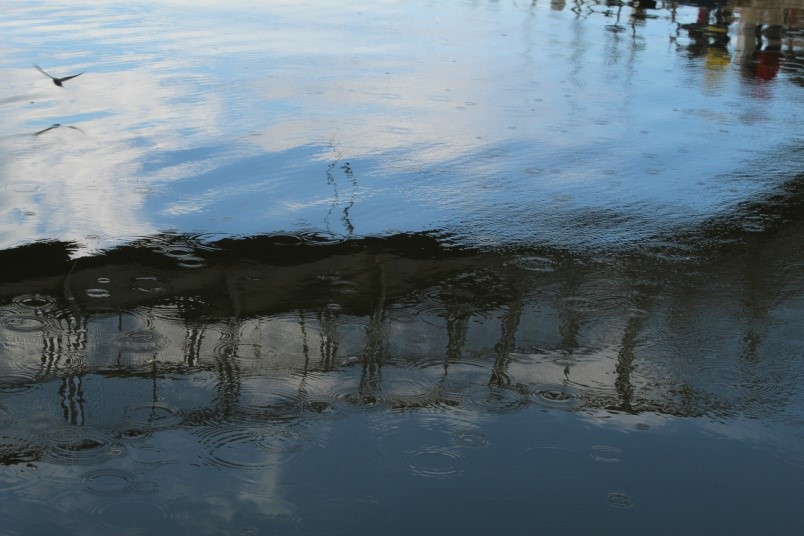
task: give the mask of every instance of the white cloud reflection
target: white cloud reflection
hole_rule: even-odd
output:
[[[609,229],[612,240],[642,233],[645,220],[673,222],[705,217],[767,188],[757,176],[732,177],[749,165],[751,151],[781,148],[796,118],[788,113],[795,88],[776,83],[774,100],[743,100],[737,70],[723,73],[722,95],[703,94],[688,78],[703,75],[700,66],[678,66],[678,51],[666,49],[667,39],[677,31],[676,23],[661,18],[649,21],[651,33],[637,36],[646,43],[637,56],[629,40],[604,31],[609,19],[599,13],[582,19],[541,6],[457,3],[441,6],[407,2],[323,2],[313,7],[291,2],[173,2],[165,3],[10,3],[0,27],[8,41],[0,56],[0,74],[9,82],[0,105],[4,115],[0,248],[45,238],[86,241],[86,235],[108,237],[106,244],[168,228],[242,234],[289,230],[299,223],[320,229],[328,211],[343,209],[348,200],[358,234],[461,225],[477,235],[508,237],[511,231],[487,223],[503,213],[523,237],[538,232],[568,240],[567,224],[580,209],[627,214],[637,227]],[[354,179],[325,176],[327,164],[360,160]],[[58,89],[29,65],[35,61],[57,76],[87,71]],[[55,123],[80,127],[86,134],[64,128],[30,136]],[[34,193],[18,183],[36,181]],[[373,215],[398,214],[389,221]],[[766,129],[759,141],[756,128]]]

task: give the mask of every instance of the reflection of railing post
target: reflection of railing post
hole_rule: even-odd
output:
[[[57,335],[50,335],[46,333],[43,337],[43,353],[40,371],[40,375],[47,376],[55,372],[62,361],[69,367],[74,366],[79,354],[83,359],[88,349],[87,319],[80,315],[76,317],[68,314],[60,323],[66,323],[65,329],[60,329]],[[61,398],[61,404],[65,422],[76,425],[84,425],[84,400],[82,374],[69,374],[63,377],[58,392]]]
[[[360,388],[376,389],[379,385],[379,372],[381,364],[381,358],[385,352],[383,332],[385,317],[385,307],[387,287],[385,268],[385,263],[380,259],[375,259],[378,267],[379,291],[376,306],[366,330],[366,340],[363,361],[363,369],[360,382]]]
[[[299,309],[299,326],[301,334],[303,365],[301,379],[299,383],[299,395],[304,399],[306,398],[307,386],[307,379],[309,371],[310,357],[308,338],[305,317],[303,310]]]
[[[65,344],[63,340],[63,330],[59,329],[56,334],[52,334],[47,330],[42,332],[43,339],[42,342],[42,356],[38,376],[42,378],[49,376],[58,368],[59,364],[66,353],[64,349],[69,344]],[[69,322],[69,316],[66,321]]]
[[[524,301],[525,291],[521,284],[517,284],[514,289],[514,294],[509,303],[507,314],[503,317],[501,336],[499,342],[495,346],[496,359],[492,369],[489,385],[502,387],[510,385],[510,379],[508,376],[508,365],[510,362],[510,354],[515,350],[516,344],[516,335],[521,317],[524,307]]]
[[[58,338],[50,335],[46,330],[42,335],[42,354],[38,376],[43,378],[49,376],[55,363],[58,359],[57,344]]]
[[[320,328],[320,353],[322,360],[322,367],[325,372],[335,369],[338,350],[338,341],[335,317],[335,313],[331,307],[325,307],[318,313],[318,317]]]
[[[347,236],[352,236],[354,232],[354,226],[350,218],[349,213],[355,202],[355,197],[357,189],[357,182],[350,164],[347,161],[341,168],[349,181],[352,187],[349,201],[343,209],[343,214],[341,220],[347,233]]]
[[[450,310],[449,307],[446,316],[446,325],[448,341],[447,345],[447,349],[444,361],[444,375],[448,373],[449,363],[460,359],[465,344],[469,314],[464,311],[456,310]]]
[[[349,162],[345,162],[340,168],[344,173],[351,186],[351,193],[348,201],[343,208],[341,219],[347,237],[351,237],[354,233],[354,227],[349,214],[350,209],[354,206],[356,193],[358,184],[353,171]],[[330,218],[334,208],[340,204],[337,181],[335,177],[334,170],[340,159],[340,153],[336,153],[335,159],[328,164],[325,172],[326,184],[332,186],[333,194],[333,199],[328,211],[324,219],[326,228],[328,232],[332,233]]]
[[[636,357],[637,340],[646,318],[652,296],[648,294],[646,289],[635,289],[636,296],[634,306],[638,308],[639,313],[629,317],[623,332],[620,349],[618,353],[615,369],[615,390],[619,398],[619,403],[617,409],[630,413],[634,412],[633,404],[634,386],[632,382],[631,375],[634,369],[634,361]]]
[[[76,375],[69,375],[62,378],[62,382],[58,392],[62,399],[61,403],[65,422],[74,425],[80,426],[84,424],[84,401],[82,375],[78,374]]]
[[[186,337],[184,347],[184,363],[190,367],[194,367],[200,357],[200,352],[202,341],[204,336],[205,328],[203,324],[199,325],[192,325],[188,322],[185,322]]]
[[[579,346],[578,339],[584,317],[578,310],[576,300],[581,284],[578,278],[581,274],[577,274],[581,267],[572,264],[568,267],[569,275],[561,290],[562,294],[560,297],[562,305],[559,306],[559,325],[558,329],[560,337],[559,350],[563,353],[563,357],[569,361],[565,369],[565,375],[568,375],[568,371],[570,360]]]
[[[225,417],[229,417],[233,415],[239,405],[240,383],[239,369],[236,361],[238,349],[239,333],[239,321],[230,317],[221,334],[222,344],[219,344],[214,353],[215,366],[218,377],[218,383],[216,387],[217,410]]]
[[[303,380],[306,379],[309,369],[309,357],[310,359],[308,338],[304,313],[301,309],[298,311],[299,317],[299,324],[302,340],[302,353],[304,361],[303,366]]]
[[[619,409],[628,412],[632,412],[632,404],[634,389],[631,379],[631,374],[634,367],[633,363],[635,356],[636,339],[641,327],[641,319],[632,316],[629,319],[624,330],[621,342],[621,347],[618,353],[616,368],[615,389],[619,398]]]
[[[231,269],[226,272],[224,283],[231,307],[232,312],[221,333],[221,343],[214,353],[215,364],[218,375],[218,384],[216,390],[217,405],[222,415],[229,417],[234,414],[239,405],[239,397],[241,389],[239,367],[237,361],[239,347],[241,322],[240,318],[242,309],[241,303],[233,271]]]

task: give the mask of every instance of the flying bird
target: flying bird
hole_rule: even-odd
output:
[[[84,74],[83,72],[70,76],[59,78],[54,77],[49,74],[42,69],[39,65],[33,64],[34,67],[43,74],[51,78],[53,82],[56,86],[63,87],[63,82]]]
[[[38,136],[48,131],[65,126],[68,128],[79,131],[83,134],[85,134],[83,130],[78,127],[70,125],[63,125],[56,123],[49,127],[34,133],[33,136]]]

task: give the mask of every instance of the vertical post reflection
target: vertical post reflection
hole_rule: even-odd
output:
[[[240,321],[241,305],[238,291],[232,274],[227,272],[224,283],[233,313],[225,322],[220,337],[220,342],[214,353],[215,366],[218,377],[215,399],[217,412],[225,418],[232,418],[238,409],[241,389],[241,381],[240,372],[237,360],[240,342],[241,319]]]
[[[642,285],[636,284],[633,290],[634,296],[632,303],[635,310],[629,317],[623,330],[615,368],[615,377],[614,386],[618,399],[618,405],[614,409],[634,414],[639,409],[634,407],[634,397],[635,389],[632,378],[635,367],[634,362],[637,356],[637,351],[639,336],[643,329],[646,319],[650,317],[648,313],[655,298],[655,293],[650,291],[651,287],[649,284]],[[637,279],[636,274],[631,279]]]
[[[339,167],[343,173],[351,187],[349,198],[343,207],[340,219],[345,231],[346,237],[351,237],[354,233],[355,228],[349,213],[354,204],[357,190],[357,181],[350,163],[346,162]],[[326,229],[329,233],[333,233],[330,221],[333,210],[341,204],[338,185],[338,180],[336,179],[335,172],[336,167],[340,161],[340,153],[338,153],[333,161],[328,164],[325,171],[326,184],[332,188],[332,201],[324,219]]]
[[[615,409],[629,413],[634,413],[633,403],[634,387],[631,380],[631,376],[634,368],[635,353],[637,338],[642,326],[642,320],[632,316],[626,323],[621,340],[620,349],[617,355],[617,363],[615,369],[616,375],[614,385],[619,401],[618,405]]]
[[[336,316],[336,312],[330,307],[324,307],[318,314],[318,320],[320,327],[320,353],[322,361],[322,369],[326,372],[336,369],[338,349],[338,342]]]
[[[185,329],[186,333],[184,347],[183,345],[184,355],[183,362],[190,367],[194,367],[199,362],[201,346],[204,336],[205,330],[205,326],[196,322],[192,323],[185,321]]]
[[[558,328],[560,337],[558,348],[566,361],[570,362],[579,346],[579,333],[586,316],[579,310],[584,304],[579,301],[582,294],[580,288],[582,275],[578,266],[569,266],[569,274],[562,284],[559,308],[559,324]],[[569,374],[567,369],[564,374]]]
[[[495,360],[488,385],[499,387],[509,386],[511,382],[508,372],[508,366],[510,362],[510,354],[516,349],[516,336],[522,313],[524,309],[524,298],[527,292],[520,279],[514,284],[513,293],[509,300],[507,313],[503,316],[501,334],[500,339],[495,346]]]
[[[80,426],[84,424],[84,404],[85,402],[83,388],[83,375],[79,374],[75,375],[66,375],[62,380],[58,392],[61,398],[61,404],[64,421],[70,424]]]
[[[218,376],[218,382],[216,386],[215,404],[218,413],[227,419],[234,416],[239,405],[240,387],[240,373],[237,362],[240,323],[231,317],[225,324],[221,334],[221,342],[214,352],[215,369]]]
[[[385,342],[386,294],[387,289],[386,280],[385,264],[382,259],[377,259],[379,285],[378,286],[379,294],[376,301],[376,305],[366,329],[366,339],[363,358],[363,367],[360,382],[360,389],[373,391],[380,387],[381,379],[381,363],[387,352]]]
[[[81,360],[85,360],[88,349],[87,330],[87,319],[82,315],[75,317],[70,314],[60,320],[61,328],[56,337],[47,337],[42,362],[43,368],[42,372],[49,374],[57,372],[60,364],[73,368],[77,366]],[[75,425],[83,425],[85,416],[84,407],[86,401],[84,395],[82,374],[67,374],[62,378],[58,393],[60,397],[63,416],[65,422]]]
[[[460,360],[466,340],[468,321],[470,314],[466,311],[452,308],[448,302],[446,317],[446,327],[448,340],[446,353],[444,361],[444,375],[448,373],[449,363]]]

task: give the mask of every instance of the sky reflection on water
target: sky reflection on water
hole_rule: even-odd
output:
[[[187,2],[7,2],[1,17],[0,73],[5,81],[0,107],[0,423],[0,510],[7,533],[373,533],[530,533],[790,533],[803,522],[798,500],[802,471],[802,253],[802,32],[799,9],[786,0],[721,7],[580,2],[269,2]],[[58,88],[31,65],[59,77],[86,72]]]
[[[629,6],[491,3],[335,3],[308,9],[288,3],[195,6],[193,17],[182,16],[187,4],[104,5],[11,4],[2,23],[8,42],[0,67],[9,83],[4,103],[2,247],[48,238],[78,241],[90,250],[161,231],[250,235],[266,232],[312,230],[359,236],[430,229],[452,230],[471,243],[525,242],[577,246],[628,244],[732,210],[742,201],[764,195],[800,169],[801,43],[792,7],[765,12],[736,7],[725,17],[712,9],[701,23],[700,9],[685,6],[638,9]],[[787,32],[778,44],[778,71],[760,78],[755,71],[756,23],[782,24]],[[59,89],[29,66],[36,62],[57,76],[88,71]],[[76,126],[83,130],[57,129],[32,138],[28,135],[56,123]]]

